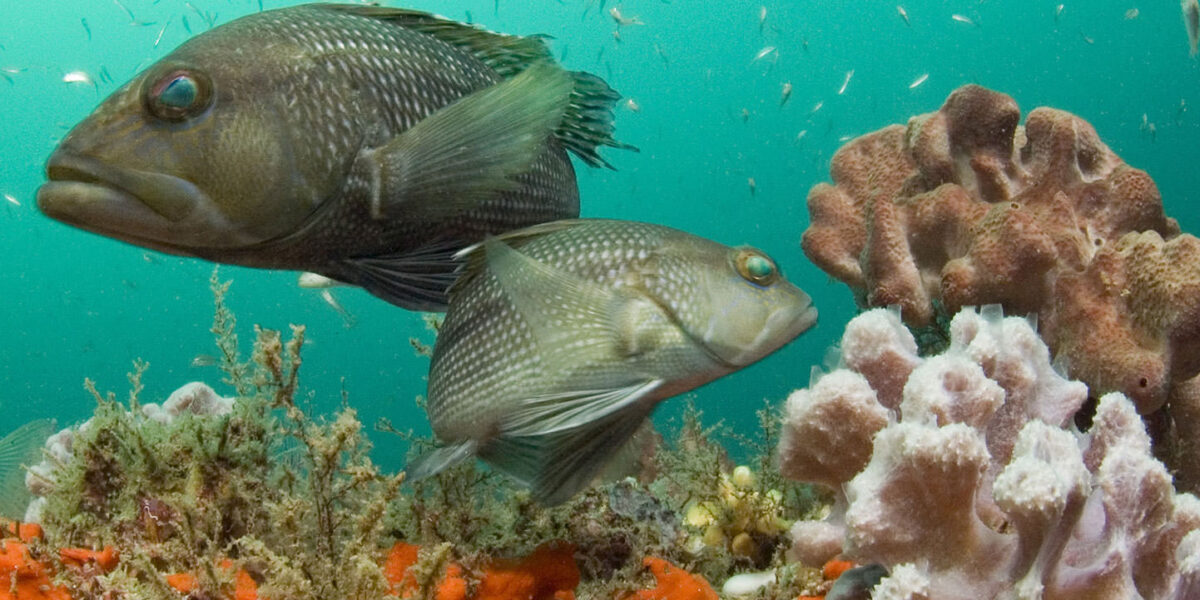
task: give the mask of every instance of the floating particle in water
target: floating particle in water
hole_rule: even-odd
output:
[[[756,196],[757,189],[757,185],[756,180],[751,176],[748,180],[748,185],[751,196]]]
[[[1124,14],[1124,20],[1133,20],[1138,18],[1140,14],[1139,8],[1129,8]]]
[[[916,78],[909,86],[909,89],[914,89],[920,86],[927,81],[929,77],[929,73],[924,73]]]
[[[785,105],[789,100],[791,96],[793,91],[793,85],[789,82],[785,82],[782,86],[780,104],[781,107]]]
[[[626,108],[632,112],[636,113],[640,113],[641,109],[640,105],[632,98],[629,98],[625,103]]]
[[[815,113],[819,111],[823,106],[824,105],[824,101],[818,101],[811,110],[811,113]]]
[[[3,196],[6,201],[10,204],[17,207],[21,207],[21,204],[17,198],[11,194],[7,193],[4,193]]]
[[[909,16],[906,10],[902,5],[898,5],[897,10],[899,15],[907,26],[911,27],[911,24]]]

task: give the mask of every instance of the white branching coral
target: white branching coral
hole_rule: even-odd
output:
[[[1185,599],[1200,595],[1200,499],[1174,491],[1169,473],[1151,454],[1149,439],[1131,401],[1117,392],[1101,397],[1088,433],[1078,432],[1071,418],[1089,397],[1085,386],[1056,374],[1047,349],[1029,322],[987,309],[961,311],[950,324],[950,348],[939,357],[918,358],[915,341],[895,313],[880,309],[867,312],[848,323],[841,347],[841,367],[791,395],[787,402],[779,460],[785,476],[831,487],[839,499],[826,520],[798,522],[793,529],[793,559],[816,565],[840,553],[862,563],[881,563],[892,572],[875,590],[888,598],[1006,598]]]

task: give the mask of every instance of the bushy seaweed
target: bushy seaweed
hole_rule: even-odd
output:
[[[137,598],[179,598],[165,575],[184,572],[195,578],[194,598],[230,598],[238,568],[254,578],[263,597],[302,599],[381,598],[390,590],[381,566],[388,547],[400,540],[421,546],[418,562],[410,571],[422,596],[431,594],[447,563],[458,562],[471,572],[494,558],[527,555],[544,542],[564,540],[572,544],[582,577],[579,597],[608,597],[646,582],[641,559],[657,555],[718,583],[737,571],[776,568],[781,582],[763,592],[762,598],[794,597],[813,580],[810,571],[782,567],[788,523],[810,515],[823,502],[808,488],[782,479],[771,460],[778,428],[774,411],[763,408],[759,436],[735,436],[719,425],[704,426],[700,412],[689,406],[669,444],[647,427],[604,477],[609,482],[586,490],[560,507],[542,507],[512,481],[472,461],[402,488],[403,474],[383,474],[370,458],[370,445],[348,398],[331,418],[314,417],[301,407],[310,401],[299,384],[305,328],[292,325],[290,335],[256,327],[253,352],[245,360],[240,353],[236,319],[223,301],[230,287],[213,273],[211,285],[215,300],[214,332],[225,383],[237,394],[231,413],[215,416],[187,415],[165,422],[145,416],[139,397],[146,363],[137,361],[130,376],[131,392],[123,402],[86,384],[97,404],[94,418],[74,435],[71,460],[57,466],[43,519],[51,545],[117,548],[122,553],[118,569],[104,576],[63,569],[61,578],[90,598],[106,593]],[[753,462],[736,469],[724,448],[740,442]],[[405,433],[416,452],[433,443]],[[428,355],[428,344],[415,339],[414,348]]]

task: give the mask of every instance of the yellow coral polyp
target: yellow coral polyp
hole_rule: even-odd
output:
[[[752,537],[747,532],[743,532],[736,535],[730,544],[730,550],[734,555],[746,557],[752,557],[757,553],[758,547]]]
[[[717,510],[708,502],[691,503],[685,511],[685,515],[684,520],[687,525],[698,528],[704,528],[712,524],[716,521]]]
[[[705,545],[711,547],[720,547],[726,545],[726,537],[723,529],[719,524],[715,523],[706,528],[702,539]]]
[[[742,490],[752,490],[757,483],[757,479],[752,470],[748,466],[740,465],[733,470],[730,479],[733,485]]]

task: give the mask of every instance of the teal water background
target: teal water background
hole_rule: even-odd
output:
[[[748,435],[756,432],[755,410],[768,400],[778,407],[790,390],[804,385],[855,310],[849,292],[807,262],[798,245],[808,220],[804,202],[809,187],[828,178],[828,159],[845,140],[938,108],[957,85],[978,83],[1014,96],[1024,112],[1042,104],[1068,110],[1090,121],[1113,151],[1154,177],[1172,214],[1186,231],[1199,232],[1200,66],[1189,54],[1178,2],[1078,1],[1058,2],[988,0],[903,2],[911,27],[891,2],[635,0],[602,3],[598,0],[471,0],[403,3],[507,33],[552,35],[554,51],[569,68],[594,72],[637,103],[641,112],[618,109],[617,136],[642,152],[605,152],[618,171],[594,170],[577,163],[584,216],[644,220],[676,227],[729,244],[752,243],[774,256],[788,276],[812,295],[822,315],[818,326],[772,357],[693,393],[700,409]],[[200,379],[229,394],[216,369],[189,367],[196,354],[212,354],[210,263],[158,254],[58,224],[38,213],[33,202],[45,159],[61,137],[108,93],[188,37],[183,17],[197,35],[206,28],[197,12],[216,13],[218,24],[259,9],[257,0],[120,0],[144,26],[135,24],[114,0],[0,1],[0,68],[19,69],[0,82],[0,191],[21,203],[0,205],[0,435],[30,419],[51,416],[66,424],[87,418],[94,404],[81,385],[86,376],[124,397],[133,358],[149,361],[142,401],[160,401],[181,384]],[[238,316],[247,352],[253,323],[285,330],[290,322],[309,326],[302,380],[321,412],[338,407],[343,389],[367,425],[388,417],[398,428],[429,432],[414,399],[424,391],[428,360],[415,354],[408,338],[432,339],[421,318],[353,289],[333,291],[358,322],[351,328],[312,291],[296,287],[296,274],[221,267],[221,278],[234,280],[229,302]],[[398,469],[405,444],[391,436],[373,435],[380,463]],[[63,83],[63,75],[79,69],[97,78],[98,86]],[[617,28],[610,8],[646,23]],[[659,419],[679,412],[683,404],[675,399],[660,409]],[[784,82],[794,87],[789,103],[779,106]],[[753,58],[768,45],[777,50],[758,62]],[[836,93],[850,70],[854,73],[843,94]],[[294,3],[264,0],[267,10]],[[929,80],[912,90],[908,86],[924,73]],[[1143,115],[1157,130],[1153,136],[1143,129]],[[102,68],[116,80],[99,84]]]

